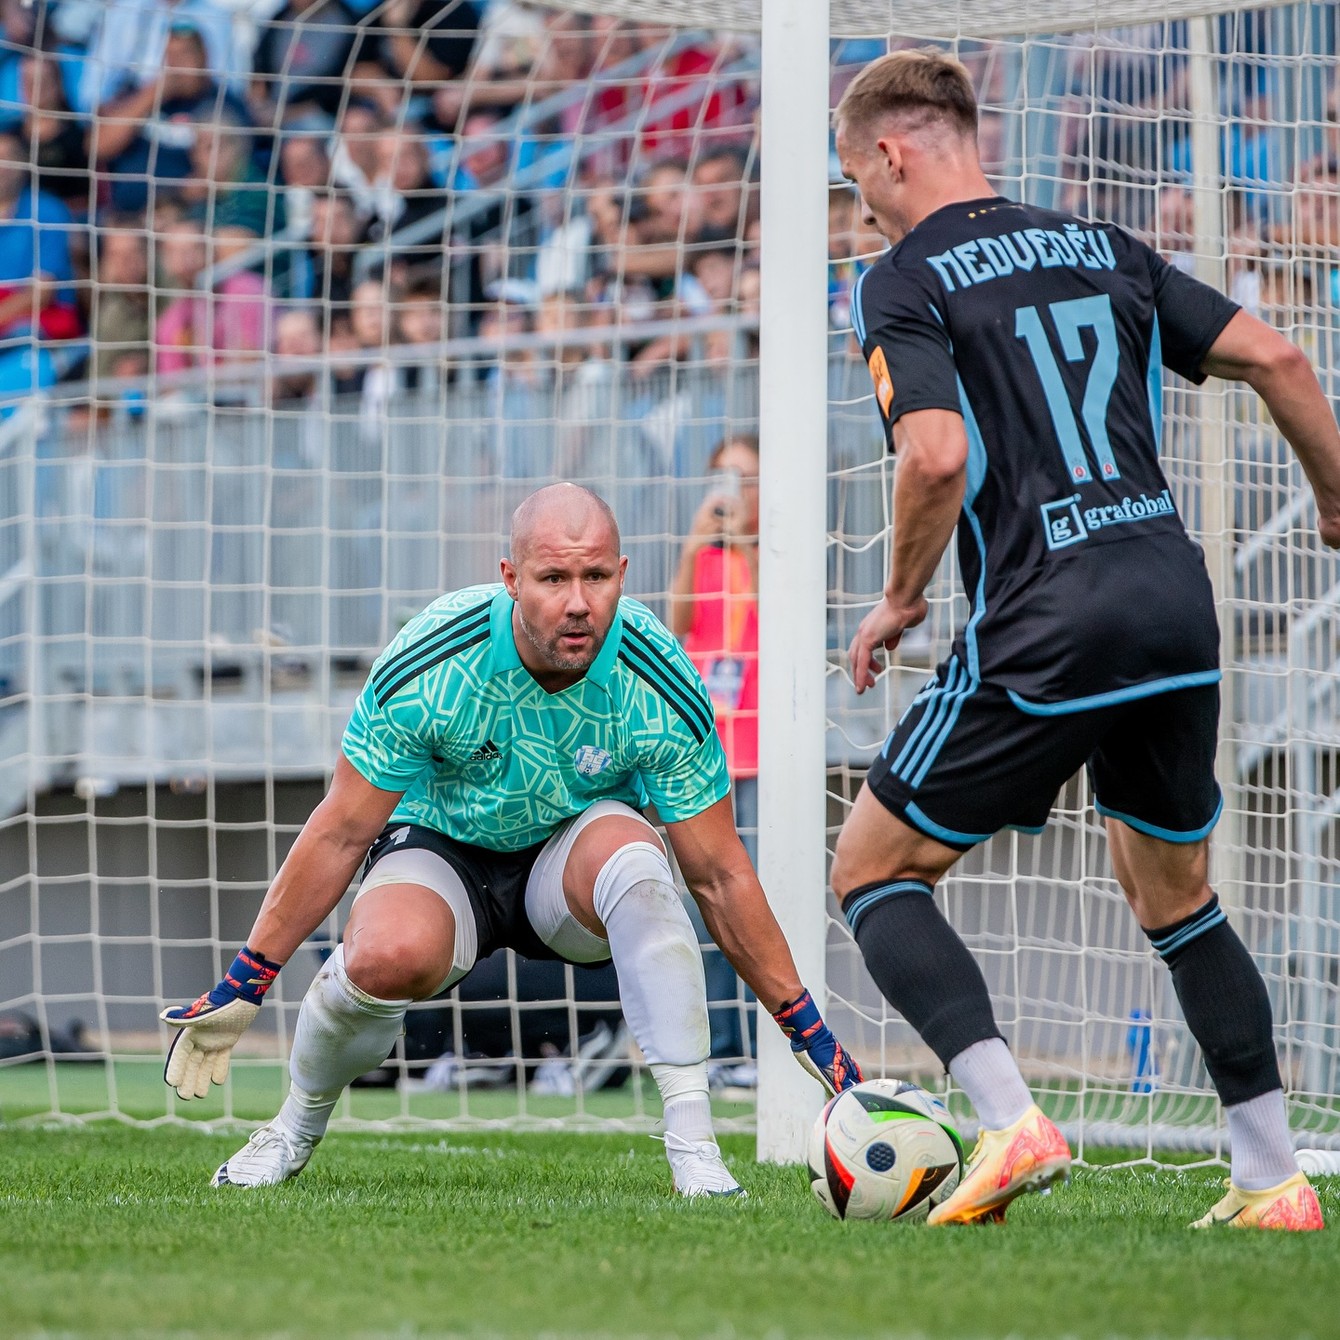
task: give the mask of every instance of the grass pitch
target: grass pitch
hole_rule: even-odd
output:
[[[659,1145],[644,1135],[331,1135],[299,1180],[254,1192],[211,1189],[207,1177],[241,1138],[178,1128],[136,1129],[100,1123],[79,1129],[0,1128],[0,1334],[378,1335],[735,1337],[962,1336],[1340,1336],[1340,1234],[1192,1233],[1184,1226],[1219,1194],[1213,1172],[1086,1169],[1052,1195],[1017,1201],[1006,1226],[959,1230],[836,1222],[824,1215],[797,1169],[756,1166],[748,1136],[723,1139],[730,1164],[751,1193],[747,1202],[685,1202],[669,1196],[669,1173]],[[1340,1225],[1340,1178],[1319,1187],[1329,1221]]]

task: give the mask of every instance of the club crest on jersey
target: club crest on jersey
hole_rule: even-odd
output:
[[[580,775],[593,777],[604,771],[612,762],[612,756],[603,749],[593,746],[585,745],[578,748],[574,756],[574,768]]]
[[[888,417],[894,396],[894,389],[883,348],[877,346],[871,355],[868,364],[874,387],[877,401],[883,414]]]

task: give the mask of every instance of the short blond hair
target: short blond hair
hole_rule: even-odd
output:
[[[866,130],[886,118],[895,117],[908,123],[901,129],[919,129],[938,122],[950,126],[961,134],[975,136],[978,123],[977,101],[969,72],[961,62],[937,48],[927,47],[891,53],[874,61],[859,73],[845,91],[834,114],[834,121],[848,130]]]

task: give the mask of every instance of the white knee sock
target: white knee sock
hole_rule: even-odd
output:
[[[1224,1111],[1230,1139],[1231,1179],[1235,1186],[1247,1191],[1268,1189],[1294,1175],[1298,1167],[1288,1121],[1283,1091],[1276,1089],[1241,1103],[1225,1107]]]
[[[366,994],[350,980],[344,965],[344,946],[339,945],[312,983],[301,1004],[290,1060],[291,1088],[278,1116],[291,1131],[314,1141],[321,1139],[340,1095],[351,1080],[383,1063],[396,1043],[409,1001],[384,1001]]]
[[[1033,1099],[1005,1042],[999,1038],[990,1038],[975,1043],[951,1059],[948,1068],[953,1080],[967,1095],[984,1127],[989,1130],[1002,1130],[1016,1122],[1032,1105]]]
[[[666,857],[654,844],[637,842],[626,845],[603,866],[594,886],[594,908],[606,931],[618,976],[624,1017],[649,1064],[665,1105],[666,1128],[691,1140],[712,1139],[706,1065],[710,1041],[704,969],[696,935],[673,883]]]

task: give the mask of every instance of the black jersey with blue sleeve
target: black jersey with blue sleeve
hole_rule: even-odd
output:
[[[887,432],[907,412],[940,408],[962,414],[969,443],[966,494],[956,542],[970,613],[952,652],[971,681],[998,683],[1024,709],[1052,715],[1218,679],[1218,631],[1212,591],[1200,549],[1188,535],[1159,462],[1164,366],[1199,384],[1207,352],[1238,308],[1224,296],[1168,265],[1152,250],[1122,230],[995,197],[950,205],[930,215],[863,275],[854,294],[854,319]]]

